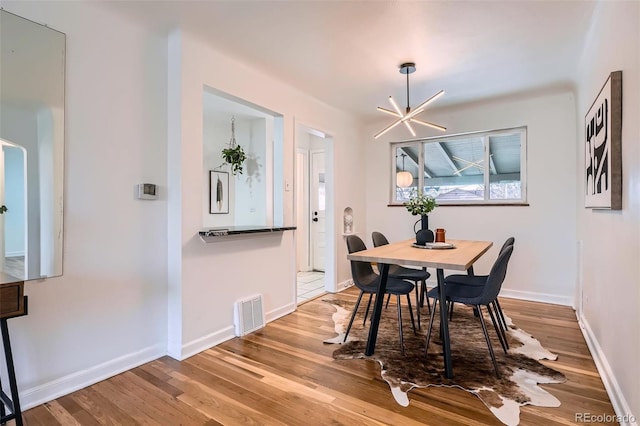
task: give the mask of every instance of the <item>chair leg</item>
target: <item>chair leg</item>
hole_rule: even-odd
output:
[[[409,294],[407,294],[407,299],[410,316],[414,333],[414,335],[417,335],[416,325],[414,319],[412,307]]]
[[[387,298],[386,302],[385,309],[387,309],[389,304],[391,294],[389,293],[387,293]]]
[[[490,355],[492,360],[495,371],[497,377],[500,378],[500,376],[495,356],[485,323],[482,313],[480,305],[476,305],[478,311],[481,324]]]
[[[504,336],[503,331],[499,323],[497,312],[494,313],[494,309],[492,309],[491,304],[486,305],[486,306],[490,316],[501,345],[506,355],[508,348],[506,344],[506,336]]]
[[[361,290],[355,306],[348,326],[345,335],[343,342],[346,342],[349,333],[351,328],[357,311],[362,297],[364,293],[362,290]]]
[[[419,294],[419,281],[415,281],[415,286],[416,306],[416,312],[418,323],[418,328],[422,327],[421,326],[421,321],[420,317],[421,315],[420,311]],[[407,293],[407,298],[409,298],[409,296]],[[411,304],[410,306],[409,304],[410,308],[411,310]],[[414,328],[415,330],[415,325]]]
[[[363,327],[366,323],[366,319],[367,319],[371,304],[373,295],[373,293],[369,293],[369,297],[367,306],[364,317],[363,322]]]
[[[505,332],[507,331],[508,327],[501,307],[499,301],[497,297],[494,301],[494,303],[501,320],[504,327]]]
[[[403,356],[405,355],[404,348],[403,332],[402,325],[402,318],[401,309],[400,296],[398,293],[397,298],[398,322],[399,328],[399,333],[401,349],[401,352]]]
[[[453,315],[454,306],[454,302],[452,301],[450,302],[449,303],[449,321],[452,321]]]
[[[433,308],[430,313],[430,317],[428,329],[424,354],[425,358],[427,357],[428,349],[430,341],[431,334],[433,322],[434,320],[436,308],[438,303],[438,299],[435,299],[434,303]]]
[[[426,279],[421,281],[420,301],[420,305],[421,309],[424,305],[425,298],[426,299],[429,315],[431,312],[431,308],[430,301],[428,297],[426,297],[427,293]]]

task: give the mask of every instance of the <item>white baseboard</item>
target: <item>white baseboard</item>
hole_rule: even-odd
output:
[[[25,256],[25,252],[23,251],[20,251],[16,252],[7,252],[5,253],[5,257],[20,257]]]
[[[507,289],[503,287],[500,292],[500,297],[510,298],[531,301],[553,304],[574,307],[574,298],[571,296],[563,296],[551,294],[534,292]]]
[[[180,361],[190,357],[235,337],[235,333],[233,325],[222,329],[196,339],[182,345],[181,357],[177,359]],[[174,358],[174,355],[168,354]]]
[[[183,345],[182,348],[182,354],[180,358],[177,358],[171,353],[167,354],[176,360],[183,360],[203,351],[209,349],[235,337],[235,330],[233,326],[230,326],[205,336],[201,337]],[[265,314],[265,321],[268,323],[295,311],[295,304],[291,303],[266,313]]]
[[[92,367],[57,379],[52,381],[20,392],[20,397],[21,407],[23,411],[68,394],[96,383],[166,355],[166,348],[162,345],[154,345],[133,353],[128,354]]]
[[[347,279],[349,280],[346,280],[337,284],[336,288],[336,292],[340,292],[354,285],[353,280],[351,279]]]
[[[291,303],[281,307],[265,313],[265,319],[267,323],[271,322],[277,319],[294,312],[296,309],[296,303]]]
[[[637,418],[633,417],[630,407],[627,402],[612,371],[609,363],[584,315],[577,313],[577,318],[582,332],[597,368],[599,374],[603,382],[614,409],[619,419],[614,420],[624,426],[638,426]]]

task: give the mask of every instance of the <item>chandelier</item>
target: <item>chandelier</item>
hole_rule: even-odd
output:
[[[376,134],[373,139],[378,138],[400,124],[403,123],[415,138],[416,134],[410,123],[414,123],[440,130],[445,131],[445,127],[415,118],[418,114],[422,113],[428,104],[444,94],[444,90],[440,91],[422,103],[412,111],[409,104],[409,74],[416,71],[415,63],[403,63],[400,67],[399,72],[406,75],[407,85],[407,106],[404,114],[400,109],[391,95],[389,99],[394,111],[380,107],[376,108],[380,111],[393,116],[397,118],[397,120]]]

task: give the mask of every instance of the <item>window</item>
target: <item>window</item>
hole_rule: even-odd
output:
[[[408,142],[392,143],[392,185],[391,204],[399,205],[405,202],[422,187],[425,193],[434,197],[439,204],[526,204],[526,127],[521,128],[470,133],[443,137],[437,137]]]

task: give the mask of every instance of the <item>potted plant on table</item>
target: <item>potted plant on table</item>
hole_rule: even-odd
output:
[[[435,198],[427,195],[422,191],[419,191],[411,196],[408,202],[404,203],[406,208],[412,215],[421,215],[421,229],[428,230],[428,214],[438,206]],[[415,223],[414,228],[415,230]]]

